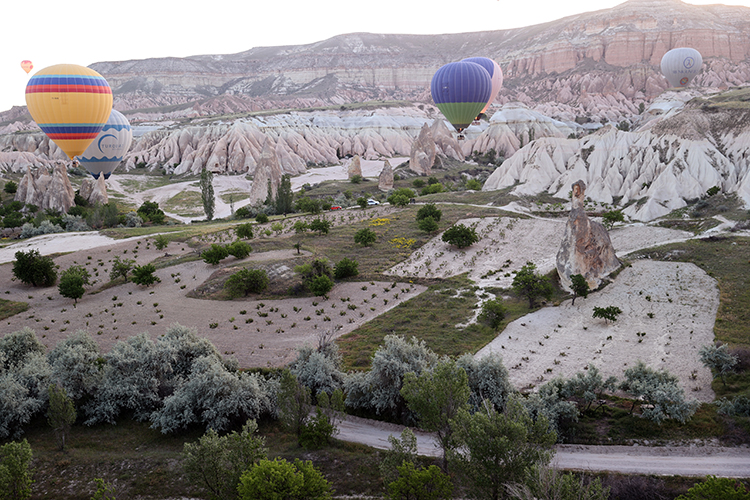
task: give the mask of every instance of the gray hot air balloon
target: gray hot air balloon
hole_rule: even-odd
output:
[[[702,64],[702,56],[698,51],[692,48],[680,47],[668,51],[663,57],[661,61],[661,69],[663,74],[667,79],[671,87],[682,88],[686,87],[693,78],[700,72]]]

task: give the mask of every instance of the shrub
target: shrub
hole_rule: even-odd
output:
[[[257,223],[262,224],[266,224],[269,220],[268,215],[262,212],[257,214],[255,218]]]
[[[3,188],[4,192],[10,194],[15,194],[17,190],[18,186],[18,184],[11,180],[7,180]]]
[[[48,360],[52,370],[52,379],[58,382],[65,390],[68,396],[75,401],[80,401],[93,395],[96,391],[102,376],[101,369],[101,354],[98,345],[85,330],[79,330],[59,343],[48,353]]]
[[[429,217],[433,219],[438,223],[441,219],[442,215],[442,211],[437,208],[435,204],[430,203],[423,206],[417,211],[416,218],[417,221],[425,219]]]
[[[21,238],[28,238],[40,235],[58,233],[64,232],[64,229],[60,225],[54,224],[49,220],[44,220],[39,225],[39,227],[35,227],[32,223],[26,223],[22,225]]]
[[[300,234],[305,232],[309,230],[310,229],[310,225],[305,221],[301,220],[297,220],[292,226],[295,231],[296,234]]]
[[[300,384],[310,389],[312,397],[316,397],[323,392],[330,394],[343,387],[345,374],[340,371],[341,359],[336,344],[331,343],[325,350],[316,350],[308,345],[299,348],[297,357],[289,366],[290,373],[295,376]]]
[[[483,408],[485,402],[489,402],[495,410],[500,411],[504,409],[507,397],[513,393],[513,388],[509,380],[509,374],[502,362],[502,357],[496,354],[491,354],[476,360],[472,354],[467,353],[459,357],[456,361],[456,365],[464,369],[467,375],[470,391],[469,403],[475,412]]]
[[[239,208],[235,211],[234,216],[237,219],[242,219],[251,218],[252,214],[250,208],[246,206],[244,206]]]
[[[10,442],[0,447],[0,489],[2,497],[11,500],[18,500],[27,499],[31,497],[32,471],[31,467],[33,455],[32,450],[26,439],[20,442]]]
[[[270,281],[265,271],[257,269],[243,269],[230,276],[225,283],[225,287],[231,297],[247,296],[250,293],[260,293],[268,287]]]
[[[228,256],[229,252],[226,246],[213,243],[210,248],[206,250],[201,253],[201,258],[207,263],[213,265],[217,265],[222,260]]]
[[[470,179],[466,181],[466,188],[467,190],[480,191],[482,188],[482,184],[479,180],[475,179]]]
[[[136,212],[131,211],[125,214],[125,227],[141,227],[143,220]]]
[[[236,226],[235,231],[237,238],[242,239],[252,239],[253,235],[252,224],[250,223],[244,223]]]
[[[121,260],[119,256],[115,256],[112,263],[112,267],[110,273],[110,280],[114,281],[116,278],[123,277],[127,282],[128,275],[135,265],[135,260],[125,258]]]
[[[689,489],[687,493],[679,496],[674,500],[702,500],[706,499],[739,500],[750,500],[750,493],[743,483],[733,478],[719,478],[710,474],[704,481],[697,483]]]
[[[238,240],[236,240],[225,247],[229,255],[233,256],[237,259],[243,259],[251,253],[252,249],[250,245],[246,242]]]
[[[434,184],[430,184],[422,189],[420,195],[423,196],[427,195],[432,194],[440,193],[444,191],[444,188],[442,184],[438,183],[432,183]]]
[[[358,261],[351,259],[345,257],[335,265],[334,270],[334,277],[337,279],[342,279],[358,275]]]
[[[480,240],[473,227],[468,227],[462,224],[456,224],[445,231],[442,237],[442,241],[459,248],[465,248]]]
[[[738,358],[730,353],[726,344],[720,346],[712,345],[703,345],[698,352],[701,363],[712,371],[714,378],[720,377],[726,387],[725,375],[733,372],[738,362]]]
[[[529,300],[529,308],[534,309],[537,299],[544,298],[548,300],[552,297],[553,291],[552,285],[548,277],[540,275],[536,273],[536,265],[531,262],[527,262],[516,274],[512,282],[512,289],[519,295]]]
[[[67,269],[61,274],[60,281],[58,285],[58,290],[61,296],[74,299],[74,303],[77,303],[77,299],[82,297],[85,292],[85,286],[90,284],[90,275],[84,266],[73,265]]]
[[[52,258],[47,256],[41,256],[36,248],[27,252],[21,251],[16,251],[12,271],[14,276],[22,282],[34,286],[41,286],[45,287],[54,285],[57,279],[57,272]]]
[[[295,209],[297,212],[317,214],[321,212],[321,205],[319,200],[315,200],[308,197],[304,197],[299,199],[295,202]]]
[[[155,266],[152,264],[147,264],[142,266],[135,266],[132,270],[132,274],[131,281],[139,285],[148,286],[161,281],[158,277],[153,274],[156,270]]]
[[[399,206],[403,207],[408,205],[413,198],[415,198],[416,194],[414,191],[408,188],[401,188],[394,190],[392,194],[388,196],[387,201],[392,205]]]
[[[137,213],[145,220],[147,220],[155,224],[161,224],[164,222],[165,216],[164,212],[160,209],[157,202],[146,201],[137,209]]]
[[[632,412],[638,402],[641,402],[642,416],[659,424],[663,421],[670,418],[675,419],[682,423],[687,422],[693,415],[698,405],[697,401],[686,401],[684,397],[684,391],[679,385],[677,377],[664,370],[656,371],[646,366],[642,361],[638,361],[636,365],[625,370],[625,380],[620,384],[619,388],[631,394],[633,398]]]
[[[161,250],[165,249],[168,245],[170,241],[168,237],[166,235],[160,234],[153,238],[154,243],[155,247],[159,250]]]
[[[315,219],[309,223],[309,227],[311,231],[316,231],[322,234],[326,234],[329,232],[331,225],[331,221],[324,219]]]
[[[439,228],[438,223],[431,217],[426,217],[426,218],[418,220],[417,225],[420,230],[428,233],[432,233],[436,232]]]
[[[327,294],[333,287],[334,283],[329,276],[325,275],[321,275],[314,278],[308,282],[308,287],[313,294],[317,296],[323,296]]]
[[[454,487],[449,475],[443,472],[436,465],[431,465],[426,468],[421,467],[417,468],[412,462],[404,462],[397,468],[398,478],[388,485],[389,497],[393,500],[428,500],[451,499]]]
[[[373,244],[377,240],[377,236],[375,232],[369,228],[364,228],[357,231],[354,236],[354,242],[363,246],[367,247]]]
[[[273,460],[261,460],[242,474],[238,488],[240,500],[274,500],[285,499],[326,500],[331,498],[331,489],[329,484],[322,474],[313,466],[312,462],[295,459],[293,463],[289,463],[285,459],[277,458]]]
[[[484,324],[496,331],[498,330],[504,319],[507,311],[503,303],[502,299],[494,299],[483,302],[482,310],[478,317],[479,322]]]
[[[592,317],[595,318],[600,318],[604,319],[606,324],[607,321],[612,322],[616,321],[618,316],[623,312],[619,307],[615,306],[608,306],[606,307],[594,307]]]
[[[319,449],[329,444],[330,440],[333,436],[336,428],[330,421],[328,417],[320,408],[316,408],[315,415],[308,418],[302,427],[299,438],[299,444],[305,448],[312,449]]]

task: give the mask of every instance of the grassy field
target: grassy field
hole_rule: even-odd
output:
[[[28,310],[29,305],[25,302],[19,302],[0,299],[0,320],[7,318],[24,311]]]

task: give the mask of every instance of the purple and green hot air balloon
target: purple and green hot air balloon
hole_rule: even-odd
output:
[[[484,114],[495,99],[497,95],[502,87],[503,79],[503,74],[501,69],[497,62],[492,59],[484,57],[474,57],[463,59],[462,62],[473,62],[480,65],[486,69],[490,76],[492,84],[490,97],[486,104],[477,117],[479,120],[479,115]]]
[[[446,64],[436,71],[431,82],[431,92],[433,100],[438,108],[459,133],[469,126],[479,114],[488,102],[492,91],[492,80],[486,69],[479,64],[461,61]],[[459,139],[464,138],[460,134]]]

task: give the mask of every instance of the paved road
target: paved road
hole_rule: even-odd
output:
[[[714,475],[722,477],[750,478],[750,448],[728,448],[712,446],[660,447],[638,446],[603,446],[557,445],[553,464],[560,469],[597,472],[616,472],[628,474],[641,474],[699,476]],[[348,416],[338,426],[340,432],[337,438],[345,441],[361,443],[379,449],[389,449],[388,435],[399,437],[403,426]],[[419,454],[426,456],[439,456],[440,452],[433,436],[427,433],[416,432]]]

